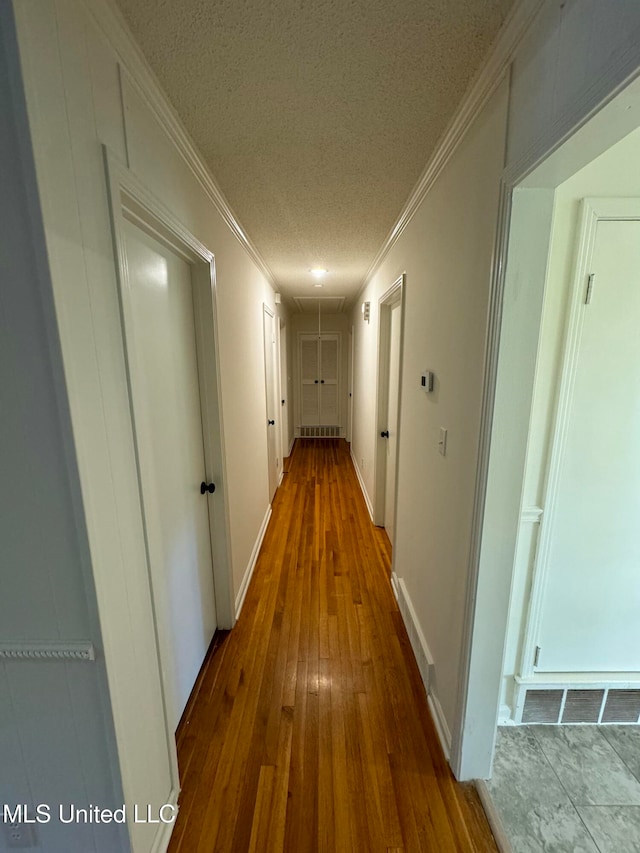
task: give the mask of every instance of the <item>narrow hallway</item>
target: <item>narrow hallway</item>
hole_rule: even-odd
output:
[[[240,619],[233,631],[219,638],[203,669],[177,734],[181,783],[180,812],[169,849],[171,853],[203,851],[328,851],[492,851],[496,848],[473,789],[456,783],[441,751],[429,713],[425,693],[389,582],[390,548],[385,532],[372,526],[352,467],[347,443],[340,439],[298,441],[274,503],[272,517]]]

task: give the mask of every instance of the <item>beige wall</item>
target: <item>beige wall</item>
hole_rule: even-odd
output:
[[[372,504],[374,496],[374,473],[378,299],[402,272],[406,274],[402,393],[398,476],[397,521],[394,569],[406,589],[435,667],[431,690],[447,727],[453,727],[457,699],[477,454],[491,265],[504,154],[508,86],[505,81],[490,100],[407,227],[366,286],[353,311],[356,340],[355,353],[353,453]],[[436,374],[435,391],[429,396],[420,388],[420,374],[428,368]],[[437,453],[439,427],[448,429],[448,446],[446,458]],[[359,304],[368,299],[371,303],[371,323],[364,324]]]
[[[138,489],[103,156],[103,143],[187,229],[216,256],[218,333],[233,585],[237,594],[246,574],[268,507],[264,363],[262,319],[263,302],[274,308],[274,292],[169,137],[90,14],[94,4],[73,0],[20,0],[14,5],[53,289],[93,573],[95,581],[124,792],[129,802],[168,802],[166,767],[172,756],[165,733]],[[136,851],[151,850],[157,827],[140,824],[130,828]]]

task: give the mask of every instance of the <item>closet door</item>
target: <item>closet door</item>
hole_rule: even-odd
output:
[[[316,426],[320,425],[319,414],[319,360],[318,355],[319,343],[317,335],[301,335],[299,340],[300,354],[301,395],[301,426]]]
[[[339,425],[339,348],[339,335],[328,335],[322,335],[320,342],[320,382],[319,421],[320,425],[332,426]]]

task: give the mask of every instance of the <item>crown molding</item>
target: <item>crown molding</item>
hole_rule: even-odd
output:
[[[119,63],[129,76],[138,93],[170,139],[225,222],[271,285],[275,288],[275,280],[272,272],[256,247],[247,235],[177,113],[164,92],[160,83],[130,31],[123,15],[112,0],[84,0],[87,10],[116,53]]]
[[[478,115],[494,93],[507,72],[517,49],[543,4],[544,0],[517,0],[504,23],[483,65],[474,77],[421,175],[409,196],[395,224],[375,256],[364,278],[355,300],[359,297],[375,272],[414,216],[426,196],[444,169]]]

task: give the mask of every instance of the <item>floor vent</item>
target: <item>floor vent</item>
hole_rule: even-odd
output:
[[[304,426],[300,428],[300,438],[336,438],[341,436],[341,426]]]
[[[577,689],[561,688],[559,689],[530,689],[526,690],[521,720],[521,724],[583,724],[616,723],[640,724],[640,689],[616,689],[610,688],[588,689]]]
[[[562,723],[597,723],[599,718],[605,691],[603,690],[569,690],[568,689],[562,719]]]
[[[602,722],[607,723],[637,723],[640,718],[640,689],[617,690],[609,689],[608,695],[604,710],[602,717]]]
[[[558,723],[564,690],[527,690],[522,717],[522,723]]]

